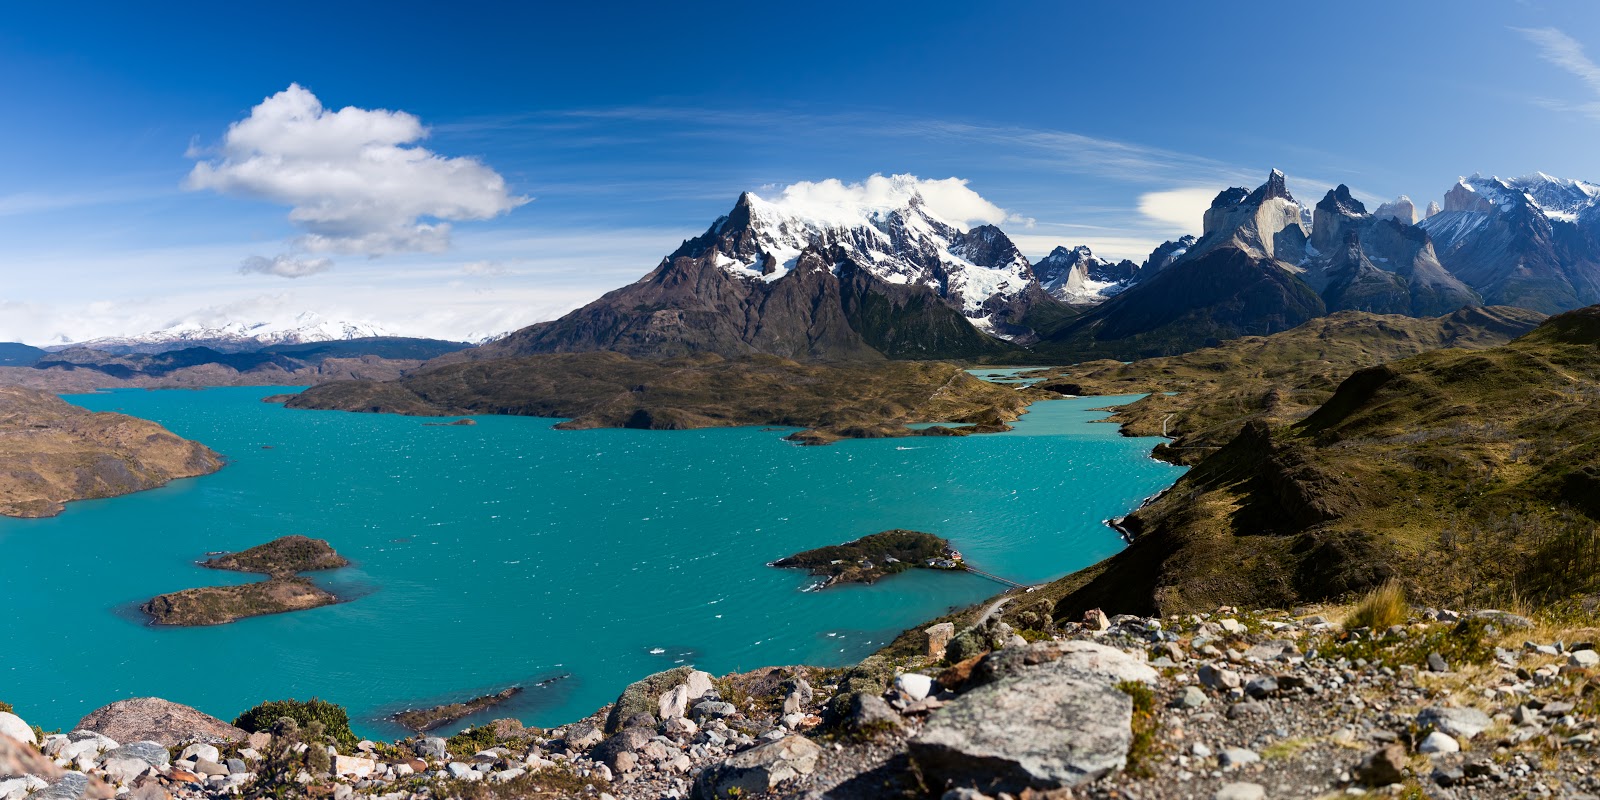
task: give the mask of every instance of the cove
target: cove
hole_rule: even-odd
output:
[[[405,733],[383,719],[387,713],[523,684],[529,690],[481,718],[516,716],[531,725],[552,726],[587,716],[640,676],[688,662],[717,674],[773,664],[851,664],[909,626],[997,593],[1003,587],[972,575],[911,571],[878,584],[807,592],[808,575],[764,566],[781,556],[891,528],[917,528],[950,538],[975,566],[1023,583],[1043,582],[1108,557],[1124,545],[1103,520],[1125,514],[1183,472],[1147,456],[1154,440],[1123,437],[1094,410],[1136,397],[1067,399],[1035,403],[1011,433],[976,436],[847,441],[824,447],[794,447],[779,432],[748,428],[684,431],[552,430],[553,419],[479,416],[476,426],[429,427],[422,418],[292,410],[259,401],[284,387],[236,387],[202,390],[130,390],[67,397],[81,406],[150,418],[225,455],[230,464],[216,474],[125,497],[73,503],[58,518],[0,521],[1,698],[44,729],[68,728],[89,711],[120,698],[154,695],[230,719],[260,700],[317,696],[346,706],[363,735],[394,737]],[[292,533],[328,539],[354,566],[315,577],[350,603],[202,628],[149,627],[134,605],[160,592],[254,578],[194,566],[208,551],[238,550]]]

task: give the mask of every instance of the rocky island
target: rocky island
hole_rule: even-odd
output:
[[[855,363],[798,362],[768,355],[731,359],[713,355],[645,361],[616,353],[597,352],[438,362],[393,381],[342,381],[318,385],[289,400],[286,407],[427,416],[498,414],[567,418],[558,429],[627,428],[664,430],[735,426],[774,425],[807,429],[789,438],[805,444],[823,444],[843,438],[875,438],[918,435],[907,423],[942,421],[974,425],[961,433],[1007,430],[1031,401],[1056,395],[987,383],[948,363],[879,361]],[[929,435],[952,434],[942,427]]]
[[[405,728],[420,733],[425,732],[454,723],[511,699],[523,691],[521,687],[513,686],[496,693],[486,695],[462,702],[450,703],[424,709],[410,709],[394,714],[391,718]]]
[[[120,414],[88,411],[45,392],[15,387],[0,387],[0,463],[7,465],[0,472],[0,516],[43,517],[59,514],[67,501],[111,497],[163,486],[172,480],[208,474],[222,468],[222,458],[206,446],[178,437],[157,423]]]
[[[225,624],[242,618],[315,608],[340,602],[337,596],[317,586],[299,573],[347,566],[349,562],[337,554],[326,541],[298,535],[283,537],[238,553],[225,555],[200,563],[207,568],[266,574],[267,580],[249,584],[195,588],[160,595],[143,604],[140,609],[158,625],[197,626]]]
[[[882,578],[913,568],[944,569],[961,569],[962,556],[943,538],[925,532],[896,529],[869,535],[847,543],[808,550],[771,563],[772,567],[808,569],[811,575],[827,578],[819,589],[843,583],[873,583]]]

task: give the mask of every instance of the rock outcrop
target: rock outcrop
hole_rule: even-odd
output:
[[[193,708],[154,697],[143,697],[118,701],[94,710],[82,718],[73,729],[101,734],[119,742],[156,741],[169,748],[187,742],[202,742],[211,743],[243,741],[246,735],[244,731]]]

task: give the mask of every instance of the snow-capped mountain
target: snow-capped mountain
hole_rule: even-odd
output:
[[[304,312],[290,320],[275,322],[242,323],[232,322],[218,326],[186,321],[158,330],[125,337],[104,337],[51,348],[57,350],[67,347],[80,347],[118,354],[139,353],[158,353],[190,347],[206,347],[225,352],[252,350],[273,345],[284,345],[390,336],[394,335],[378,324],[369,322],[327,320],[313,312]]]
[[[1506,179],[1478,174],[1460,179],[1445,193],[1443,209],[1418,223],[1432,238],[1444,267],[1484,296],[1485,302],[1525,307],[1550,314],[1600,302],[1600,185],[1537,173],[1519,178]]]
[[[1070,249],[1058,246],[1049,254],[1033,265],[1033,271],[1044,290],[1057,299],[1075,305],[1095,304],[1103,301],[1127,288],[1137,276],[1139,267],[1131,261],[1110,262],[1094,256],[1089,246],[1080,246]]]
[[[794,358],[981,358],[1015,350],[1003,340],[1031,341],[1035,320],[1052,321],[1073,313],[1042,290],[1026,258],[1003,232],[988,223],[971,227],[940,216],[920,194],[914,177],[876,178],[878,191],[796,199],[787,194],[772,201],[747,192],[701,235],[686,241],[643,278],[555,321],[524,328],[483,347],[480,356],[606,350],[645,356],[715,353],[728,356],[765,353]]]
[[[888,284],[928,287],[984,331],[1005,336],[1012,320],[1005,310],[1037,284],[1028,261],[999,229],[988,225],[970,228],[942,218],[930,210],[908,176],[893,176],[894,187],[887,196],[874,203],[802,204],[767,201],[749,192],[740,197],[734,213],[712,224],[710,250],[715,265],[742,279],[771,283],[785,279],[796,267],[802,252],[839,247],[861,268]]]

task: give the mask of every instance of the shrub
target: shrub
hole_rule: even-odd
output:
[[[1409,609],[1404,589],[1397,581],[1389,580],[1368,594],[1356,607],[1343,623],[1345,629],[1365,628],[1381,631],[1395,625],[1404,623],[1408,617]]]
[[[1126,760],[1125,771],[1136,777],[1152,777],[1155,764],[1159,763],[1158,738],[1161,722],[1156,713],[1156,699],[1153,691],[1143,682],[1128,680],[1117,683],[1116,688],[1129,696],[1132,701],[1133,709],[1131,724],[1132,738]]]
[[[294,720],[300,728],[307,728],[313,723],[320,723],[327,737],[344,750],[353,750],[358,740],[350,728],[348,714],[343,707],[315,698],[303,703],[294,699],[264,702],[243,713],[234,721],[234,725],[248,732],[271,731],[280,719],[287,718]]]
[[[12,705],[3,701],[0,701],[0,712],[13,713],[14,709]]]

